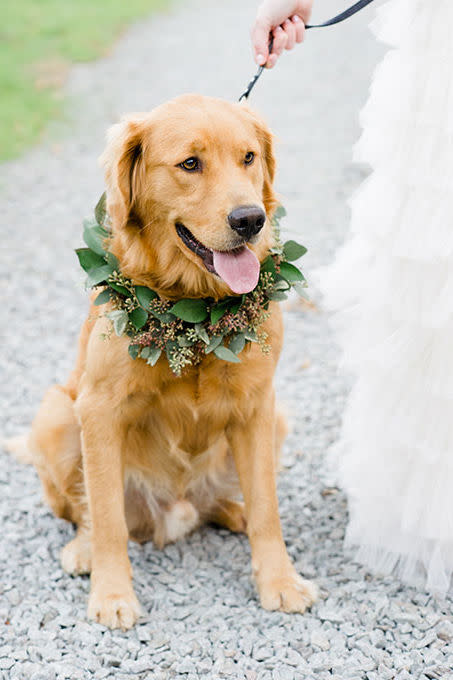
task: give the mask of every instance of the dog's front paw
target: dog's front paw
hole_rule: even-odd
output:
[[[268,610],[280,610],[289,613],[302,613],[315,602],[318,596],[318,588],[313,582],[306,580],[299,576],[291,565],[279,573],[272,573],[264,574],[257,573],[255,577],[262,607]]]
[[[88,607],[88,617],[112,629],[119,628],[126,630],[130,629],[135,623],[140,615],[140,606],[136,596],[131,586],[116,589],[99,586],[93,589],[90,595]]]

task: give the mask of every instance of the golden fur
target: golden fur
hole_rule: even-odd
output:
[[[285,432],[284,419],[276,412],[273,378],[283,339],[281,311],[274,302],[265,329],[272,349],[267,356],[254,343],[242,352],[240,365],[226,363],[209,354],[198,367],[191,367],[179,378],[174,376],[163,358],[153,368],[128,356],[126,337],[102,338],[108,323],[93,306],[80,334],[78,362],[66,386],[54,386],[47,392],[33,424],[29,442],[47,499],[56,514],[77,524],[77,536],[62,550],[62,566],[71,574],[92,573],[88,615],[110,627],[130,628],[139,614],[127,551],[128,539],[153,540],[158,547],[177,539],[204,522],[214,522],[235,531],[247,531],[251,543],[253,572],[263,607],[301,612],[314,601],[316,589],[297,575],[287,554],[281,532],[276,491],[276,460]],[[211,296],[219,299],[230,292],[225,282],[207,271],[199,257],[186,247],[175,231],[175,223],[181,221],[206,247],[225,250],[235,247],[237,237],[225,218],[235,206],[252,204],[263,207],[269,219],[276,205],[272,185],[275,169],[271,135],[261,120],[247,107],[189,94],[167,103],[149,113],[130,116],[111,129],[102,161],[106,172],[107,200],[113,233],[110,249],[117,256],[124,274],[170,298]],[[251,247],[262,261],[273,239],[269,220]],[[177,165],[192,155],[203,159],[203,172],[187,173]],[[249,150],[255,153],[253,165],[245,166],[242,159]],[[239,481],[246,507],[237,500]]]

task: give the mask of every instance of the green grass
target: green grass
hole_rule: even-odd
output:
[[[90,61],[104,54],[126,25],[133,20],[149,14],[155,9],[165,5],[168,0],[8,0],[2,3],[0,33],[0,161],[13,158],[39,139],[48,121],[61,115],[62,101],[59,91],[70,63]]]

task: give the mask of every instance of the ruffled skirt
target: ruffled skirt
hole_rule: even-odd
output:
[[[449,0],[392,0],[380,9],[373,28],[377,36],[392,46],[375,73],[368,102],[361,114],[363,133],[355,149],[355,159],[372,167],[372,172],[351,201],[352,220],[351,235],[322,279],[327,306],[335,311],[333,320],[344,355],[344,363],[356,376],[345,414],[341,437],[335,448],[340,480],[349,497],[350,511],[347,542],[359,546],[357,558],[377,573],[395,573],[432,591],[447,592],[453,570],[453,39],[453,3]]]

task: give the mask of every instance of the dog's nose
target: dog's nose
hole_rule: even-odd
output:
[[[231,211],[227,218],[230,226],[241,236],[248,241],[261,230],[264,225],[266,218],[265,212],[258,206],[239,206]]]

